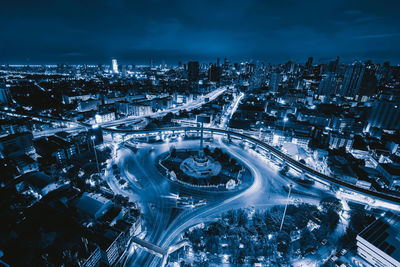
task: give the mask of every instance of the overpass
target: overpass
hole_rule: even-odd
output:
[[[277,158],[283,161],[292,168],[306,174],[317,181],[326,185],[332,185],[361,194],[368,197],[378,198],[380,200],[398,205],[400,204],[400,196],[391,195],[381,192],[374,191],[361,187],[355,185],[339,179],[323,174],[288,156],[276,148],[254,137],[241,133],[230,130],[219,129],[215,128],[204,128],[204,132],[213,134],[215,133],[237,138],[248,142],[257,146],[265,151],[270,153]],[[146,136],[163,133],[194,132],[199,132],[201,128],[195,127],[172,127],[148,130],[130,130],[114,129],[102,127],[104,131],[112,133],[118,133],[136,136]]]
[[[225,135],[229,137],[235,137],[249,142],[270,153],[274,156],[283,161],[289,166],[294,169],[309,175],[312,178],[326,185],[332,185],[364,195],[364,196],[377,198],[383,201],[399,205],[400,203],[400,196],[397,196],[371,190],[357,186],[336,178],[325,175],[301,163],[286,155],[276,148],[266,143],[246,134],[243,132],[236,132],[231,130],[214,128],[204,128],[204,132],[213,134],[215,133]],[[171,127],[148,130],[137,130],[115,129],[107,127],[106,124],[99,126],[105,131],[112,133],[121,133],[121,134],[149,136],[151,134],[156,134],[164,132],[188,132],[192,131],[199,132],[200,128],[188,126],[186,127]],[[78,126],[75,128],[84,127],[90,127],[92,126],[86,123],[72,121],[60,118],[52,118],[46,116],[16,113],[14,112],[0,111],[0,114],[17,117],[26,117],[35,118],[39,120],[49,120],[53,122],[64,123],[72,123]]]
[[[147,241],[146,241],[135,236],[133,236],[130,241],[144,248],[147,251],[157,256],[162,258],[162,265],[160,266],[165,266],[167,262],[169,255],[179,249],[185,246],[190,246],[190,243],[185,239],[182,240],[176,244],[171,246],[167,249],[164,249]]]

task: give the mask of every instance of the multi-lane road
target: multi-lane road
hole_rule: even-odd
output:
[[[142,207],[148,235],[145,240],[165,249],[177,242],[184,231],[194,225],[212,220],[231,209],[251,207],[262,208],[286,203],[287,195],[285,188],[290,181],[278,174],[277,170],[270,166],[266,160],[251,150],[247,150],[236,144],[223,142],[224,137],[216,135],[213,142],[208,145],[220,147],[247,166],[252,175],[253,179],[247,188],[231,192],[227,191],[219,192],[185,186],[176,182],[172,182],[159,173],[155,167],[159,155],[168,151],[171,145],[183,149],[199,147],[198,140],[182,140],[171,143],[166,142],[155,144],[140,144],[136,154],[126,148],[120,149],[116,158],[122,171],[122,176],[128,180],[129,188],[124,194],[134,195],[133,199],[137,199]],[[162,263],[160,258],[140,249],[128,257],[127,266],[158,266]],[[308,190],[307,194],[292,194],[293,198],[300,199],[304,202],[318,203],[319,199],[328,193],[316,188],[307,189],[295,184],[297,192]],[[205,200],[206,205],[195,207],[178,207],[175,199],[168,197],[172,194],[177,195],[190,195],[195,200]],[[108,182],[112,183],[113,176],[108,176]]]
[[[160,174],[155,167],[157,155],[168,151],[171,145],[181,148],[192,148],[198,146],[198,141],[190,141],[182,140],[173,143],[165,142],[158,144],[143,144],[136,154],[123,150],[126,155],[120,157],[124,165],[125,177],[135,177],[135,181],[130,180],[130,184],[136,184],[130,193],[135,194],[144,208],[144,216],[147,223],[148,234],[146,240],[160,247],[167,248],[177,242],[185,230],[194,225],[213,220],[227,210],[248,207],[256,207],[265,208],[272,205],[284,204],[287,196],[286,186],[290,183],[288,179],[279,175],[277,169],[268,164],[268,159],[255,151],[263,148],[269,155],[273,155],[272,160],[283,162],[293,168],[307,174],[311,177],[322,183],[336,186],[335,190],[328,190],[323,187],[305,188],[297,184],[293,191],[292,197],[304,202],[317,203],[323,196],[335,194],[337,189],[341,192],[351,192],[358,195],[357,200],[385,209],[398,209],[400,201],[397,197],[373,191],[366,190],[322,174],[294,160],[275,148],[253,137],[226,130],[205,128],[206,134],[213,134],[214,145],[220,147],[246,165],[251,172],[254,179],[253,183],[246,189],[229,193],[214,192],[186,187],[180,184],[171,182]],[[207,205],[186,209],[177,208],[176,203],[167,197],[170,193],[191,195],[195,199],[206,200]],[[146,131],[130,131],[110,130],[108,131],[123,133],[132,136],[154,135],[199,131],[193,127],[178,127]],[[128,261],[129,266],[157,266],[161,265],[161,259],[139,249]],[[246,142],[257,146],[258,149],[244,149],[236,144]],[[227,139],[237,140],[230,143],[222,142]],[[377,203],[369,203],[372,198]],[[365,196],[364,200],[358,196]]]
[[[149,114],[137,116],[130,116],[123,118],[105,122],[100,123],[97,125],[106,128],[111,128],[123,124],[131,124],[142,120],[147,117],[156,118],[162,117],[169,113],[177,113],[183,110],[189,111],[200,107],[205,104],[214,100],[219,96],[225,92],[229,87],[227,86],[223,86],[204,95],[199,97],[195,100],[176,107],[169,108],[167,109]],[[67,119],[43,116],[39,115],[26,114],[18,113],[11,111],[0,111],[0,115],[1,114],[14,117],[23,118],[27,117],[43,122],[53,122],[64,123],[68,127],[62,128],[50,129],[46,130],[33,132],[34,137],[37,138],[44,136],[49,136],[61,131],[70,132],[78,132],[83,131],[92,126],[92,125],[85,123],[73,121]]]

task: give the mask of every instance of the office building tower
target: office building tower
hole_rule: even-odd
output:
[[[115,74],[119,73],[117,60],[115,59],[113,59],[112,62],[112,70],[114,74]]]
[[[223,67],[224,70],[228,70],[230,63],[228,59],[226,58],[224,58],[224,62]]]
[[[198,82],[199,78],[199,62],[195,61],[196,62],[188,62],[188,81],[191,82]]]
[[[357,244],[357,251],[359,255],[373,266],[392,266],[390,267],[400,266],[400,253],[399,249],[400,245],[399,237],[400,233],[400,221],[397,215],[391,215],[380,218],[371,224],[356,236]]]
[[[330,61],[329,65],[328,66],[328,71],[334,73],[336,73],[338,69],[339,61],[339,57],[337,57],[335,61]]]
[[[400,130],[400,102],[394,102],[383,100],[379,100],[374,102],[370,110],[368,120],[368,130],[372,127],[376,127],[381,129]]]
[[[275,72],[270,75],[269,85],[269,89],[273,92],[278,92],[280,80],[280,74],[276,72]]]
[[[377,80],[376,73],[375,69],[371,68],[365,68],[364,73],[362,78],[358,95],[363,96],[371,96],[376,93],[377,85],[378,81]]]
[[[222,72],[222,68],[218,66],[214,65],[211,65],[210,69],[209,67],[208,76],[209,80],[213,82],[219,82]]]
[[[331,73],[328,73],[321,81],[321,82],[318,89],[318,95],[331,95],[336,93],[337,84],[337,80],[335,74]]]
[[[312,69],[312,67],[313,57],[309,57],[305,65],[305,71],[306,73],[310,73]]]
[[[344,77],[344,79],[341,90],[341,95],[343,96],[350,97],[354,97],[358,95],[361,83],[365,68],[364,67],[360,62],[354,62],[352,65],[347,67]]]
[[[0,105],[6,105],[10,103],[11,101],[11,94],[9,88],[4,84],[0,84]]]

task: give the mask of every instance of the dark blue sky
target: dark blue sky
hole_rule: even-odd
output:
[[[320,62],[335,58],[338,54],[345,61],[356,59],[371,59],[375,62],[389,60],[394,63],[400,63],[400,21],[399,17],[400,1],[299,1],[283,0],[279,1],[233,0],[226,1],[210,0],[198,1],[192,0],[138,1],[116,0],[35,0],[2,1],[0,9],[0,64],[29,63],[107,63],[114,57],[123,63],[144,64],[153,59],[157,62],[175,63],[179,61],[195,60],[206,61],[227,57],[232,60],[256,60],[275,63],[290,60],[302,62],[310,55]]]

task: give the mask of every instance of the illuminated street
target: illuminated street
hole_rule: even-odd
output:
[[[108,0],[30,1],[2,1],[0,12],[0,197],[0,267],[21,266],[116,267],[292,266],[297,267],[399,267],[400,263],[400,67],[399,1],[308,1],[234,0],[112,1]]]

